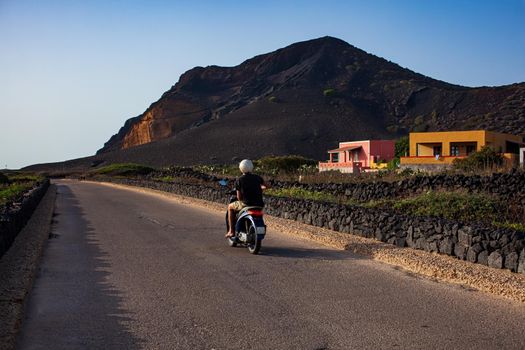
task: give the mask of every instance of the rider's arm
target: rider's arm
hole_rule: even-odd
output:
[[[242,195],[240,191],[238,189],[236,192],[237,200],[242,201]]]

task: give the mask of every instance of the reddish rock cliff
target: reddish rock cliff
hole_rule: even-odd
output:
[[[467,88],[432,79],[365,52],[338,39],[326,37],[294,44],[271,53],[254,57],[235,67],[197,67],[183,74],[178,82],[140,116],[128,120],[118,133],[111,138],[98,153],[103,154],[124,149],[138,158],[152,159],[152,154],[142,157],[140,151],[166,153],[158,161],[188,163],[218,161],[227,161],[243,152],[249,156],[294,153],[317,158],[324,158],[325,151],[343,140],[375,138],[394,138],[414,130],[440,130],[482,128],[525,135],[525,83],[499,87]],[[130,151],[137,146],[149,145],[153,146]]]

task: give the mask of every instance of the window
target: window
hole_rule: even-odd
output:
[[[353,153],[353,157],[354,161],[355,162],[359,161],[359,158],[358,151],[354,151]]]
[[[450,155],[453,156],[459,156],[460,152],[459,154],[459,146],[457,145],[451,145],[450,150]]]
[[[442,153],[442,147],[440,146],[433,146],[433,154],[434,156],[441,155]]]
[[[506,147],[505,145],[506,153],[520,154],[519,153],[519,148],[520,148],[518,143],[512,142],[510,141],[506,141]]]
[[[476,151],[476,146],[474,145],[467,145],[466,148],[466,154],[469,155],[472,153]]]
[[[335,163],[339,162],[339,153],[332,153],[332,162]]]

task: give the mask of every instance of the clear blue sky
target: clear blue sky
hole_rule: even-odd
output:
[[[140,114],[174,84],[183,72],[195,66],[219,65],[234,66],[255,55],[272,51],[292,43],[328,35],[340,38],[364,50],[436,79],[468,86],[492,86],[525,81],[525,0],[461,0],[275,1],[154,1],[90,1],[0,0],[0,167],[18,168],[30,164],[65,160],[94,154],[123,124],[126,119]]]

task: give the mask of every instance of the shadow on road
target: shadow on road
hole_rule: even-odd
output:
[[[323,249],[313,249],[294,247],[263,246],[258,254],[261,256],[279,257],[286,258],[303,259],[326,260],[354,260],[360,258],[346,251]]]
[[[132,313],[122,307],[123,293],[110,284],[107,280],[111,266],[107,254],[101,250],[95,231],[87,220],[80,204],[67,185],[57,185],[57,208],[49,243],[42,259],[41,270],[34,287],[21,334],[18,339],[18,348],[52,348],[56,349],[79,348],[113,348],[140,349],[143,341],[134,336],[130,330],[129,323],[133,321]]]

